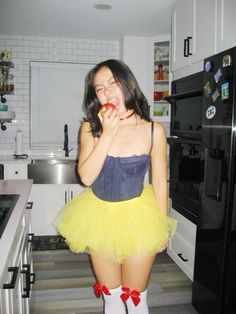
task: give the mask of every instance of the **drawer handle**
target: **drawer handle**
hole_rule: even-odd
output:
[[[30,265],[28,264],[23,264],[23,268],[26,268],[22,270],[21,269],[21,273],[25,275],[25,282],[26,286],[24,288],[23,286],[23,291],[26,293],[22,294],[22,298],[29,298],[29,291],[31,290],[30,283]]]
[[[185,262],[188,262],[188,259],[185,259],[182,255],[184,254],[181,253],[179,253],[177,254],[180,259]]]
[[[35,283],[36,275],[36,273],[30,273],[31,279],[30,283],[33,284]]]
[[[27,202],[26,210],[27,209],[32,209],[33,207],[33,202]]]
[[[33,243],[35,234],[33,233],[29,233],[28,236],[28,243]]]
[[[11,281],[12,282],[8,283],[3,284],[3,289],[14,289],[15,287],[16,282],[19,268],[17,267],[8,267],[8,272],[13,272],[12,279],[11,277]]]

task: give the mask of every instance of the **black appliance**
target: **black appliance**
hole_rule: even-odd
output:
[[[4,231],[8,221],[14,208],[19,197],[19,195],[17,194],[0,194],[0,239]]]
[[[236,47],[235,47],[204,60],[203,89],[202,126],[202,158],[204,162],[204,179],[200,183],[199,197],[200,209],[198,217],[196,243],[194,277],[192,293],[192,302],[198,313],[203,314],[231,314],[236,313],[236,183],[235,155],[236,143],[235,135],[236,121],[235,113],[236,109]]]
[[[170,197],[172,201],[172,207],[184,216],[191,221],[196,224],[200,205],[199,202],[199,192],[200,184],[203,179],[203,168],[201,154],[201,142],[194,140],[187,139],[180,139],[169,139],[170,149],[170,178],[169,187]]]
[[[168,141],[170,148],[170,177],[169,192],[173,208],[191,221],[196,224],[199,207],[199,191],[200,183],[203,179],[201,151],[201,126],[202,104],[202,93],[203,71],[174,81],[173,80],[171,88],[171,95],[165,98],[171,105],[171,116],[170,137]]]
[[[173,137],[179,137],[187,139],[201,139],[201,114],[202,94],[202,90],[203,72],[199,72],[180,79],[172,81],[171,86],[171,95],[164,98],[171,104],[171,118],[170,135]]]

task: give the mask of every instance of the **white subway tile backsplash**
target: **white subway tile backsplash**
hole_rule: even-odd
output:
[[[15,111],[16,117],[12,123],[6,123],[7,131],[0,131],[0,151],[10,150],[11,151],[15,149],[15,138],[17,130],[22,130],[24,133],[24,149],[29,150],[30,106],[30,84],[29,80],[30,75],[29,66],[30,61],[55,61],[60,62],[64,61],[97,63],[108,58],[119,58],[119,42],[115,41],[91,39],[79,39],[65,38],[34,36],[4,35],[0,35],[0,51],[6,48],[12,49],[13,57],[14,68],[10,71],[14,76],[14,82],[15,86],[14,95],[6,95],[9,111]]]

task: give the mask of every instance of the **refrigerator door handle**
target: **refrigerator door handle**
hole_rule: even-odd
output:
[[[223,169],[223,162],[224,152],[221,150],[217,149],[205,148],[205,161],[204,182],[204,191],[207,196],[212,198],[218,201],[221,201],[222,193]]]

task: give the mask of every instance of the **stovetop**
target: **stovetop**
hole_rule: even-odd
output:
[[[1,238],[12,212],[14,208],[19,197],[19,194],[0,194],[0,238]]]

